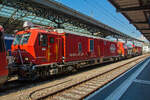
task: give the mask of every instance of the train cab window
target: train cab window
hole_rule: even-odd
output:
[[[78,52],[82,52],[82,44],[80,43],[78,43]]]
[[[50,43],[54,43],[54,38],[52,37],[50,37]]]
[[[94,50],[94,40],[90,40],[90,52],[93,52]]]
[[[48,43],[47,42],[48,38],[47,40],[47,35],[45,34],[40,34],[39,37],[39,45],[43,46],[47,46]]]
[[[23,34],[18,34],[16,35],[14,40],[13,45],[17,45],[22,44],[20,45],[27,44],[31,33],[25,33]]]
[[[27,44],[30,36],[30,33],[25,33],[27,34],[23,34],[21,39],[21,43],[19,44]]]
[[[14,40],[13,45],[19,45],[23,34],[20,34],[16,35]]]

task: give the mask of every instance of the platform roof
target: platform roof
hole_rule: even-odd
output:
[[[91,17],[90,17],[70,8],[52,0],[3,0],[5,1],[0,1],[0,24],[4,24],[3,25],[8,33],[12,33],[12,30],[16,29],[20,29],[22,25],[23,21],[30,21],[36,24],[44,25],[49,26],[62,27],[66,29],[73,30],[73,31],[80,30],[79,32],[81,32],[82,29],[85,33],[89,31],[89,33],[98,33],[100,37],[101,36],[103,37],[110,36],[117,37],[130,40],[134,40],[139,41],[139,40],[125,34],[115,29],[96,20]]]
[[[108,0],[116,7],[117,11],[117,12],[121,12],[130,22],[132,24],[136,27],[137,31],[138,29],[150,42],[150,0]]]

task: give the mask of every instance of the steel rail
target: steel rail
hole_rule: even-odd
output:
[[[42,100],[55,95],[57,94],[61,94],[60,93],[73,88],[74,87],[81,85],[81,84],[89,81],[100,76],[108,73],[114,70],[122,67],[126,65],[131,64],[131,63],[143,58],[147,57],[147,55],[146,55],[144,56],[143,56],[139,58],[135,59],[124,64],[120,65],[117,67],[103,73],[101,73],[95,76],[89,78],[85,80],[74,84],[66,87],[66,88],[61,89],[52,93],[44,95],[45,96],[41,96],[37,98],[32,98],[31,94],[29,98],[32,100]],[[114,78],[105,83],[101,86],[98,87],[89,93],[85,95],[81,98],[79,99],[83,99],[91,94],[97,90],[101,87],[105,85],[111,81],[125,72],[130,69],[130,68],[126,70],[125,71],[118,75]],[[37,90],[36,92],[38,92]]]

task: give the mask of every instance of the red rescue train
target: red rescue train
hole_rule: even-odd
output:
[[[18,32],[15,37],[14,41],[12,45],[12,54],[14,57],[14,62],[10,69],[13,74],[17,74],[20,78],[31,79],[43,78],[52,75],[79,70],[79,68],[97,64],[110,61],[115,61],[119,59],[123,58],[129,55],[127,46],[125,49],[125,44],[121,42],[115,42],[111,41],[98,37],[84,34],[70,31],[63,29],[53,29],[41,27],[36,27],[34,28],[30,28],[23,31]],[[141,51],[138,49],[140,51],[137,51],[137,55],[141,55]],[[137,47],[140,48],[142,47]]]
[[[8,65],[7,67],[6,54],[4,42],[3,31],[4,31],[2,26],[0,24],[0,86],[5,82],[7,81],[8,73],[8,67],[7,69]]]

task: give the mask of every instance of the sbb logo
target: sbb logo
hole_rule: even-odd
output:
[[[114,44],[111,44],[110,49],[111,53],[115,53],[116,49],[116,48]]]

